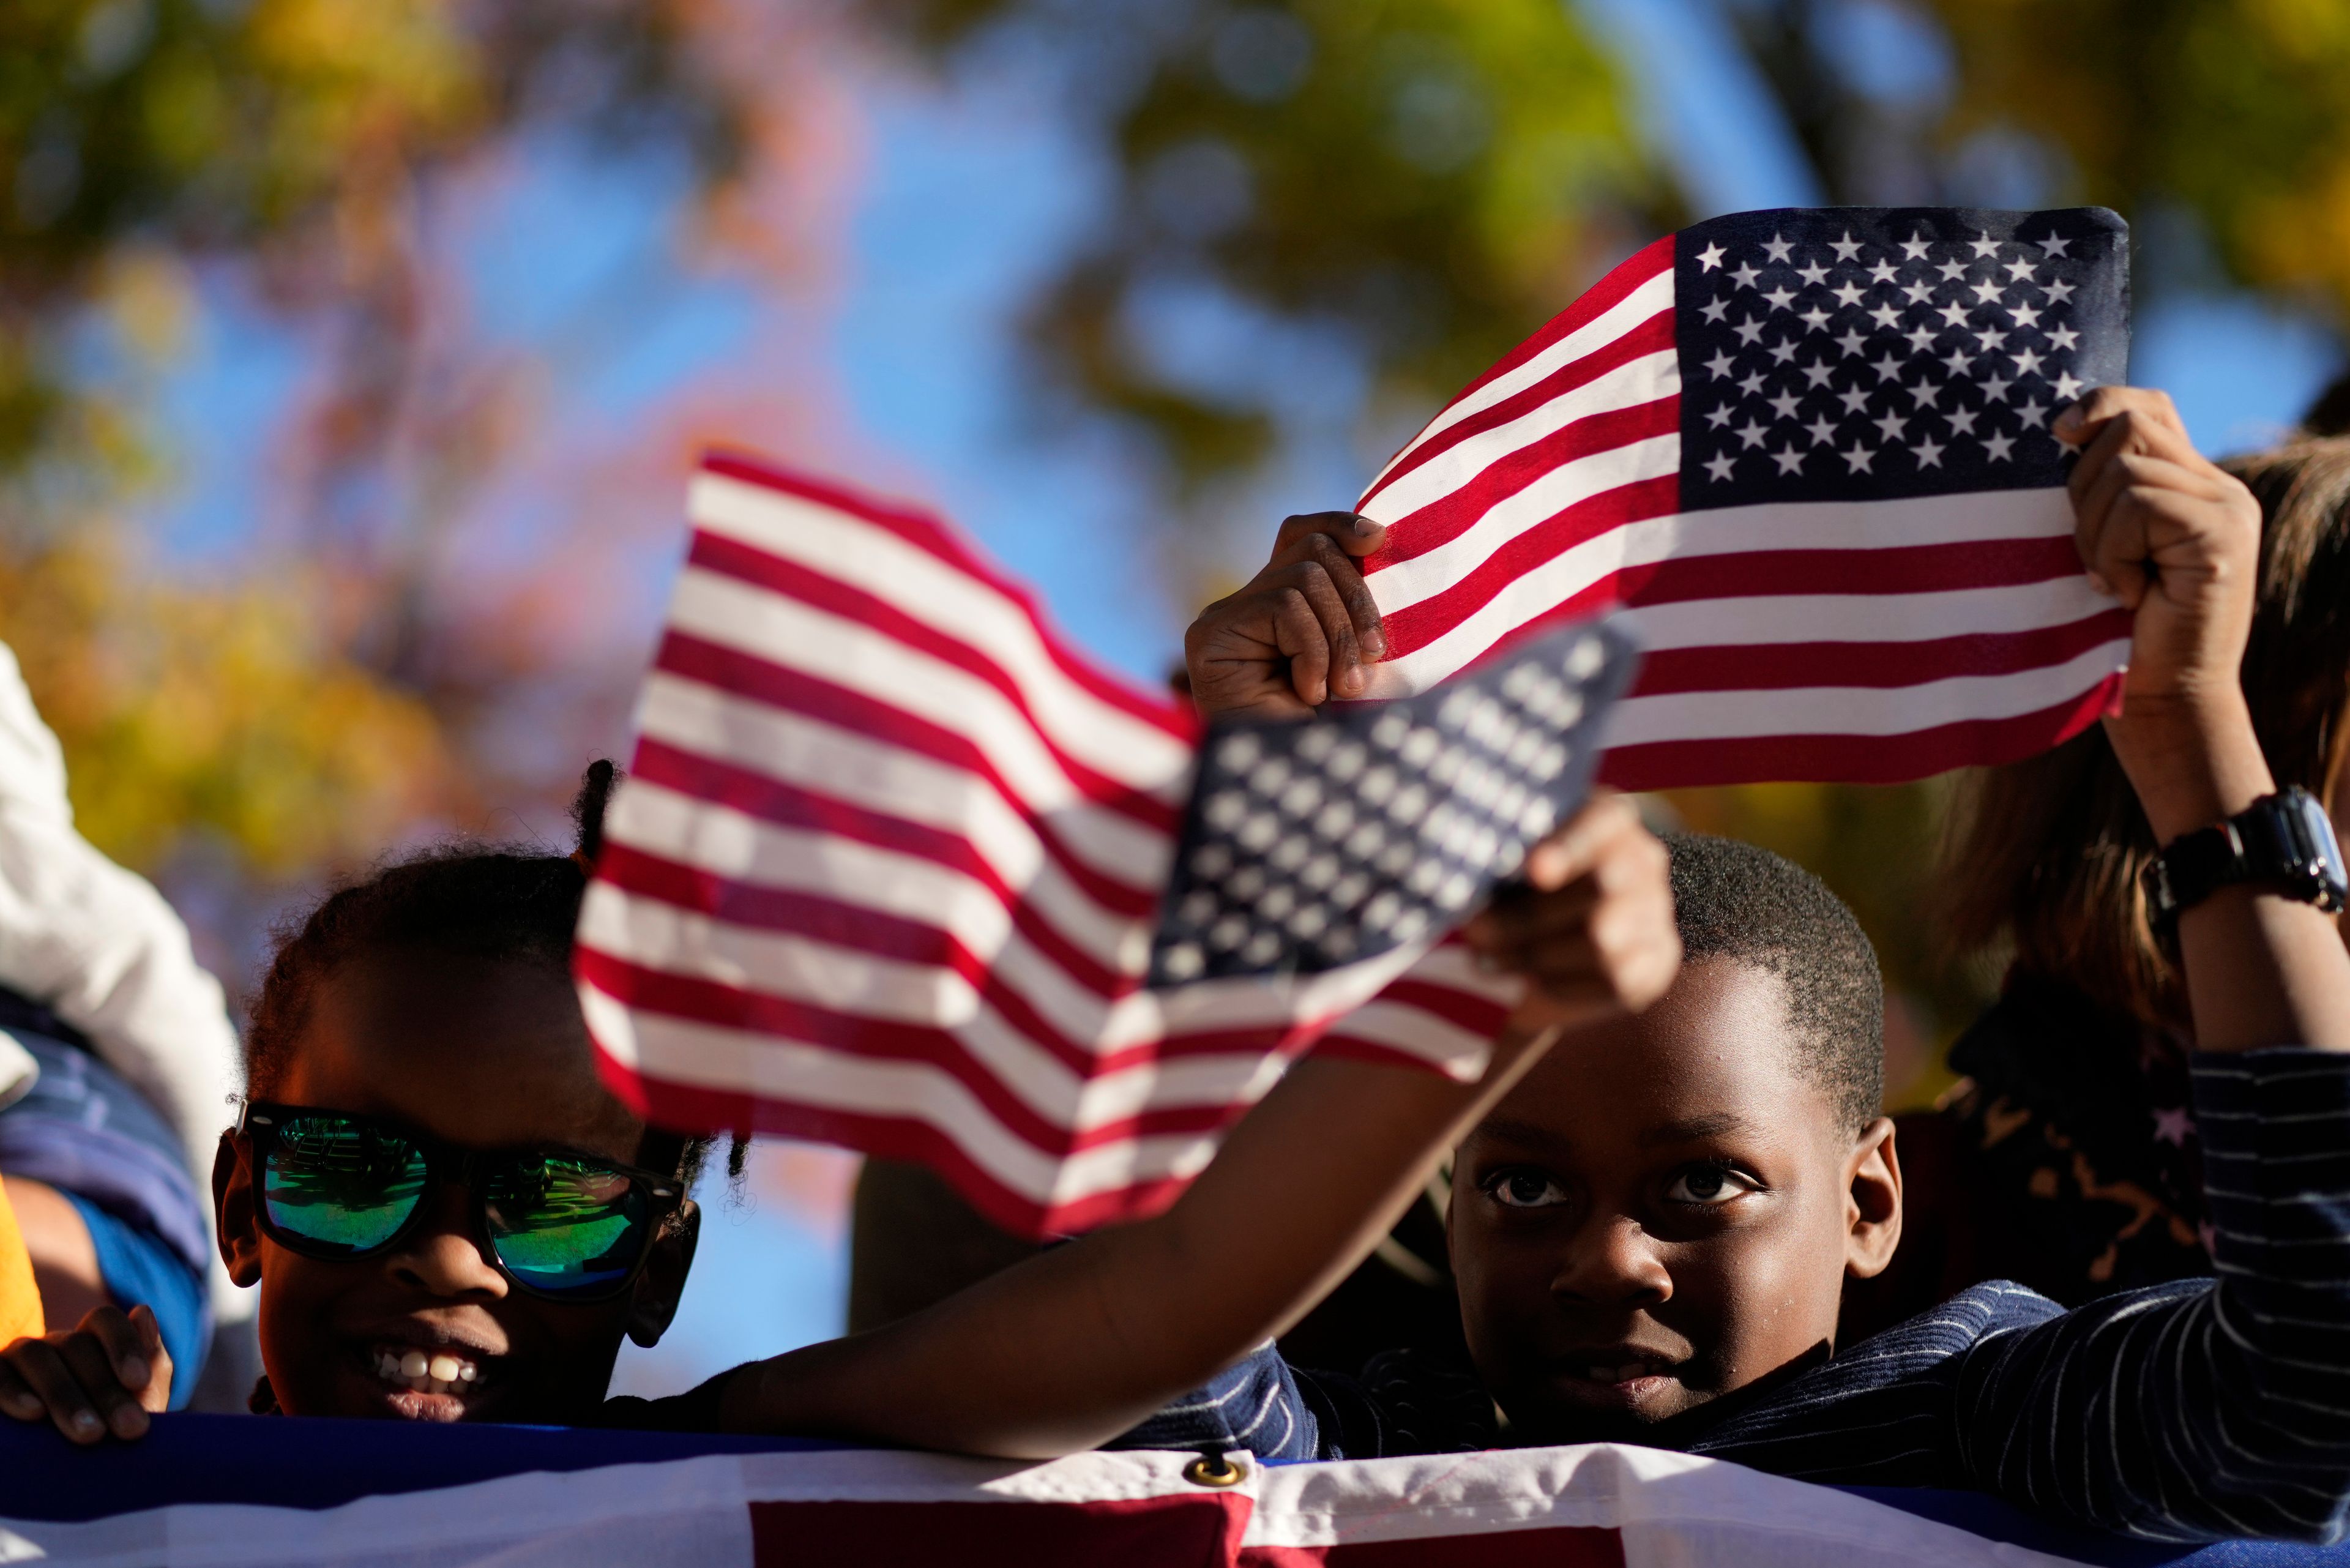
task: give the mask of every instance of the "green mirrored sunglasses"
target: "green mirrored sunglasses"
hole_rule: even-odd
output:
[[[563,1149],[463,1149],[379,1118],[326,1109],[248,1101],[240,1115],[236,1134],[250,1140],[258,1174],[260,1227],[273,1241],[307,1257],[358,1260],[390,1251],[414,1229],[432,1187],[453,1180],[470,1195],[476,1230],[498,1268],[518,1289],[546,1299],[575,1303],[609,1299],[627,1288],[643,1265],[662,1221],[686,1196],[676,1179]]]

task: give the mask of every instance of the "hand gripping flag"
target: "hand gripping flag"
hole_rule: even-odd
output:
[[[1528,628],[1621,604],[1645,654],[1637,685],[1611,718],[1603,778],[1631,789],[1768,780],[1896,781],[2034,753],[2078,732],[2115,700],[2129,639],[2126,615],[2089,587],[2073,545],[2064,449],[2049,429],[2054,412],[2089,388],[2123,378],[2128,333],[2126,225],[2102,208],[2019,213],[1941,208],[1760,211],[1715,219],[1659,240],[1635,254],[1443,409],[1372,483],[1357,509],[1393,531],[1366,568],[1393,652],[1372,674],[1374,699],[1427,690]]]
[[[1413,846],[1394,877],[1420,925],[1331,963],[1300,963],[1294,950],[1241,960],[1203,932],[1195,954],[1218,953],[1217,974],[1163,992],[1143,985],[1194,768],[1194,719],[1169,699],[1132,689],[1063,647],[1021,592],[935,520],[733,458],[712,458],[692,486],[691,550],[639,705],[634,763],[612,805],[578,930],[576,977],[608,1081],[640,1113],[668,1125],[775,1131],[931,1164],[998,1223],[1033,1234],[1069,1231],[1160,1208],[1211,1156],[1216,1134],[1275,1082],[1286,1059],[1306,1046],[1474,1073],[1517,992],[1517,982],[1479,973],[1459,947],[1428,947],[1467,901],[1420,898],[1415,869],[1429,860],[1444,896],[1469,867],[1481,892],[1508,853],[1486,817],[1423,846],[1419,819],[1391,820],[1389,840]],[[1434,782],[1430,764],[1478,746],[1464,711],[1402,736],[1421,799],[1500,804],[1502,755]],[[1623,670],[1619,645],[1596,633],[1596,660],[1516,682],[1541,701],[1599,708]],[[1588,774],[1587,747],[1562,722],[1552,738],[1578,742],[1548,780],[1554,814]],[[1334,909],[1314,856],[1293,888]]]

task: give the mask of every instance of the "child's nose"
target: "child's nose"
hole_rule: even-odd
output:
[[[506,1282],[477,1240],[469,1196],[454,1183],[439,1183],[426,1199],[426,1211],[415,1228],[388,1259],[393,1276],[409,1288],[443,1298],[498,1298],[506,1294]]]
[[[1659,1304],[1672,1296],[1672,1280],[1653,1241],[1637,1221],[1625,1216],[1596,1216],[1577,1231],[1550,1287],[1555,1297],[1575,1304],[1634,1309]]]

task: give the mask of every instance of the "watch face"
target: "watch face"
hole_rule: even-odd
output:
[[[2283,800],[2292,816],[2292,827],[2303,853],[2304,869],[2320,891],[2322,907],[2338,911],[2350,898],[2350,881],[2346,881],[2342,853],[2330,818],[2320,802],[2306,791],[2296,788],[2286,792]]]

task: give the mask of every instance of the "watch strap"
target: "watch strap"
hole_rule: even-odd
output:
[[[2342,909],[2345,891],[2341,855],[2321,805],[2305,791],[2296,786],[2259,800],[2241,814],[2176,838],[2146,867],[2145,885],[2151,914],[2158,929],[2168,929],[2179,914],[2225,886],[2256,881],[2331,911]]]

